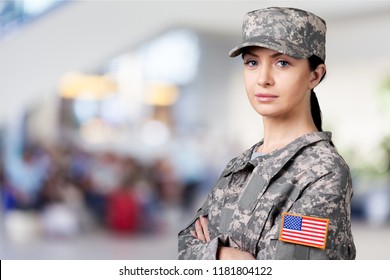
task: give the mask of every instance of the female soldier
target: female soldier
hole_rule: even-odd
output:
[[[350,205],[352,194],[351,176],[348,166],[333,146],[330,132],[322,132],[320,107],[313,89],[319,84],[326,72],[325,59],[325,41],[326,25],[324,20],[309,12],[297,9],[272,7],[253,11],[246,14],[243,24],[243,42],[228,53],[232,57],[242,54],[244,65],[244,79],[247,95],[251,105],[262,116],[264,127],[264,138],[241,155],[230,161],[191,224],[179,233],[178,253],[180,259],[355,259],[356,252],[351,232],[350,215]]]

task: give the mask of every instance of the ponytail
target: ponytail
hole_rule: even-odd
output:
[[[315,124],[318,131],[322,131],[322,115],[318,100],[315,93],[313,89],[311,91],[310,103],[311,109],[311,113],[314,123]]]
[[[311,113],[314,123],[315,124],[318,131],[322,131],[322,115],[319,103],[315,93],[313,89],[311,91],[310,103],[311,109]],[[310,70],[313,71],[318,67],[318,65],[325,63],[322,59],[314,55],[308,58]],[[321,82],[324,77],[325,77],[325,73],[320,80]]]

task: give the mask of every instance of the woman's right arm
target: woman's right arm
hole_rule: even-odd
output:
[[[178,247],[179,259],[192,260],[190,259],[231,260],[253,260],[255,259],[253,255],[249,253],[232,247],[222,246],[221,244],[226,242],[227,237],[223,235],[218,236],[212,239],[209,236],[207,218],[200,216],[188,227],[179,233],[179,243]]]
[[[222,205],[218,205],[220,202],[224,192],[223,189],[227,187],[227,182],[230,180],[223,173],[235,163],[236,157],[230,161],[208,196],[205,203],[203,205],[198,211],[190,225],[180,232],[178,236],[178,259],[209,259],[213,260],[218,259],[242,259],[253,258],[253,256],[240,250],[238,245],[225,234],[221,234],[214,220],[213,223],[208,223],[208,220],[204,216],[208,216],[211,205],[219,210]],[[215,210],[211,212],[215,214]]]
[[[195,260],[208,259],[213,260],[217,259],[217,254],[219,242],[219,237],[216,237],[208,241],[199,239],[195,234],[196,230],[195,226],[196,222],[200,216],[201,211],[198,211],[197,215],[193,222],[185,229],[180,232],[178,236],[178,258],[185,260]]]
[[[242,251],[238,249],[231,247],[219,245],[216,252],[216,259],[221,260],[253,260],[255,259],[253,255],[247,252]],[[203,242],[210,243],[210,235],[208,227],[208,221],[207,217],[201,216],[195,221],[194,225],[195,229],[194,231],[190,231],[192,236],[197,239]],[[214,251],[213,256],[214,258]]]

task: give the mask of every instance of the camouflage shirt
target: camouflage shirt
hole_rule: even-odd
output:
[[[356,251],[351,231],[350,214],[350,208],[352,193],[352,187],[349,167],[331,144],[331,132],[314,132],[298,138],[283,148],[252,159],[252,155],[263,142],[258,143],[239,156],[230,161],[212,189],[204,204],[199,210],[190,225],[179,233],[178,240],[178,259],[215,259],[218,246],[227,246],[249,252],[257,259],[355,259]],[[279,236],[283,212],[287,212],[302,215],[330,219],[325,249],[284,242],[279,240]],[[203,242],[193,237],[190,232],[194,227],[194,221],[200,216],[207,216],[209,223],[210,242]]]

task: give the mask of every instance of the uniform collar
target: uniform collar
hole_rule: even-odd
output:
[[[232,172],[236,172],[241,170],[245,168],[249,163],[256,166],[262,162],[262,161],[267,160],[266,172],[264,172],[272,177],[274,175],[270,175],[276,170],[279,170],[297,153],[303,148],[309,146],[313,144],[321,141],[325,141],[330,142],[332,136],[331,132],[313,132],[304,135],[294,140],[284,147],[262,156],[255,159],[251,160],[252,155],[263,142],[262,140],[254,145],[239,156],[226,168],[222,175],[226,176]]]

